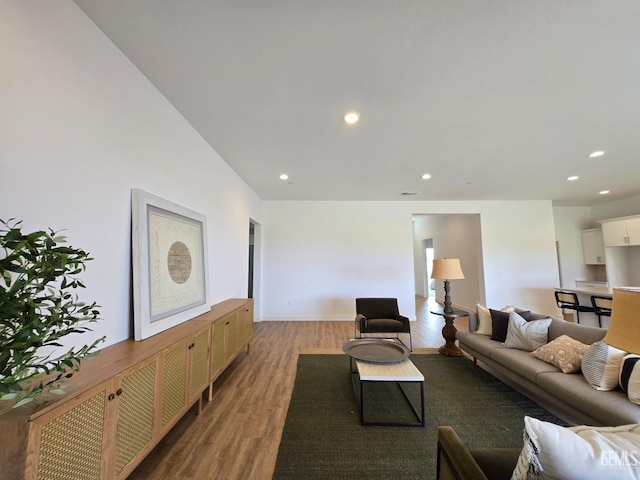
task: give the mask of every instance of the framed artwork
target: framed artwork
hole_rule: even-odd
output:
[[[139,189],[132,189],[132,237],[134,300],[134,337],[137,342],[210,310],[207,294],[208,275],[207,266],[206,217],[198,213]]]

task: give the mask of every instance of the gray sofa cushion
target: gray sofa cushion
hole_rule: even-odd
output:
[[[565,374],[558,371],[556,372],[543,373],[537,376],[537,385],[552,394],[557,394],[564,402],[585,413],[597,412],[598,419],[605,425],[617,425],[633,423],[640,423],[640,407],[629,401],[625,393],[620,390],[608,391],[597,391],[589,385],[581,374]],[[630,419],[636,419],[632,423]]]
[[[543,373],[558,372],[558,368],[552,365],[537,359],[532,356],[530,352],[503,347],[491,350],[491,359],[507,367],[517,374],[534,383],[536,383],[539,374]]]
[[[606,329],[577,324],[552,317],[552,322],[548,331],[548,340],[550,341],[562,335],[567,335],[585,344],[589,345],[594,343],[603,339],[606,334]]]
[[[470,347],[474,350],[483,352],[486,356],[491,357],[491,350],[495,348],[505,348],[499,342],[490,339],[490,337],[485,335],[466,332],[459,331],[456,333],[456,337],[460,342],[460,344],[468,345]]]

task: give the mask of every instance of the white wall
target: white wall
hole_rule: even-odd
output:
[[[263,245],[262,320],[301,320],[350,319],[355,316],[355,297],[388,296],[398,298],[400,311],[411,318],[415,318],[411,213],[398,211],[397,204],[380,202],[264,202]]]
[[[100,303],[103,320],[92,333],[75,343],[84,343],[103,335],[107,335],[107,345],[131,337],[131,249],[131,187],[140,188],[206,215],[208,223],[208,241],[211,302],[215,303],[230,297],[246,297],[249,217],[261,221],[260,200],[154,87],[71,1],[31,2],[6,0],[0,3],[0,18],[2,71],[0,85],[0,218],[23,218],[25,230],[48,228],[65,229],[71,245],[88,250],[95,259],[84,276],[87,289],[80,292],[82,299]]]
[[[562,280],[558,285],[564,287],[575,287],[575,280],[596,280],[591,278],[591,274],[588,267],[584,263],[581,231],[587,229],[597,227],[592,224],[591,215],[591,209],[588,207],[553,207],[556,238],[558,245],[558,250]]]
[[[480,218],[481,240],[486,304],[493,307],[514,304],[540,312],[557,313],[552,291],[557,284],[557,267],[552,206],[548,201],[514,202],[273,202],[263,203],[262,318],[266,320],[351,319],[354,315],[354,297],[382,295],[398,297],[402,313],[415,319],[412,215],[417,214],[478,214]],[[473,307],[478,297],[468,306]]]
[[[591,216],[594,223],[595,221],[594,227],[601,225],[597,222],[604,219],[620,217],[640,214],[640,196],[629,198],[629,199],[611,202],[591,207]]]

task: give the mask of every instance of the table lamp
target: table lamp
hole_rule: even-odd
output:
[[[613,300],[611,310],[611,316],[607,333],[603,341],[609,345],[630,353],[640,354],[640,289],[627,289],[622,287],[613,289]]]
[[[444,289],[445,293],[443,314],[451,314],[454,312],[451,301],[450,292],[450,286],[449,281],[455,279],[463,279],[465,278],[460,265],[460,260],[456,258],[445,258],[441,259],[434,259],[431,278],[444,280]]]

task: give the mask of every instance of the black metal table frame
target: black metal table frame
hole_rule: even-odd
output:
[[[353,375],[358,375],[358,382],[360,385],[359,397],[360,419],[361,425],[366,426],[408,426],[425,427],[425,413],[424,390],[424,380],[420,381],[414,381],[376,380],[374,381],[361,379],[358,370],[353,368],[353,358],[350,357],[350,373]],[[379,383],[381,382],[386,383],[395,383],[400,389],[409,406],[410,406],[417,419],[417,422],[406,423],[404,422],[394,422],[366,421],[364,415],[364,383]],[[403,385],[405,383],[418,383],[420,387],[420,398],[421,412],[419,413],[417,408],[410,399]],[[354,388],[355,391],[355,383]]]

